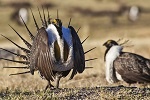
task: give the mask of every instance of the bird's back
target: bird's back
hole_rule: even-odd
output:
[[[150,60],[147,59],[139,55],[133,53],[123,52],[122,52],[119,57],[118,56],[114,62],[114,65],[115,69],[117,72],[118,73],[121,75],[122,79],[128,83],[141,82],[141,83],[146,82],[150,82]]]

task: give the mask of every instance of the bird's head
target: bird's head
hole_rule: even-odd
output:
[[[52,25],[53,23],[56,27],[57,28],[62,28],[62,23],[60,19],[55,19],[52,21]]]
[[[52,22],[52,24],[56,27],[58,32],[61,38],[62,36],[62,23],[60,19],[54,19]]]
[[[116,41],[112,40],[110,40],[106,41],[103,45],[104,46],[107,48],[110,48],[115,45],[119,45]]]

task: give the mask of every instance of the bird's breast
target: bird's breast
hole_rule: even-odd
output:
[[[53,25],[49,25],[47,29],[46,29],[48,34],[49,44],[50,50],[52,57],[53,63],[54,61],[55,66],[61,66],[59,67],[64,66],[64,67],[67,66],[65,67],[72,66],[73,66],[73,48],[72,37],[70,31],[70,29],[68,28],[66,28],[62,26],[62,38],[60,37],[58,32],[55,26]]]
[[[109,83],[113,83],[117,81],[116,73],[114,72],[115,70],[114,69],[114,65],[113,64],[115,60],[120,54],[121,50],[122,52],[122,47],[120,46],[114,46],[110,48],[106,55],[106,61],[105,65],[106,69],[106,79]],[[118,76],[119,78],[119,75]]]
[[[113,46],[113,48],[112,46],[108,52],[107,51],[106,58],[106,63],[109,62],[113,62],[120,54],[121,51],[122,53],[122,46]]]

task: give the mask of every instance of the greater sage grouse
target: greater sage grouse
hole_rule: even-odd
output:
[[[71,19],[70,19],[68,27],[63,26],[61,21],[58,17],[58,12],[57,14],[57,18],[53,20],[51,20],[48,10],[47,9],[48,14],[47,15],[48,19],[46,20],[44,9],[43,10],[43,18],[38,8],[40,18],[42,23],[43,27],[39,27],[37,24],[35,17],[33,14],[32,9],[31,11],[34,22],[37,29],[37,34],[34,36],[29,29],[23,20],[25,26],[27,30],[32,41],[32,43],[30,43],[23,38],[14,28],[10,26],[15,32],[23,41],[26,45],[27,45],[28,49],[25,48],[20,46],[19,45],[8,38],[2,35],[4,37],[15,45],[26,53],[26,55],[24,55],[16,54],[10,51],[3,49],[4,50],[20,57],[24,59],[24,61],[17,61],[4,58],[1,58],[1,59],[24,64],[28,66],[26,67],[3,67],[6,68],[26,68],[31,70],[27,70],[29,71],[13,74],[10,75],[16,75],[21,74],[30,73],[33,75],[35,71],[39,71],[40,74],[42,78],[46,79],[48,81],[48,85],[46,86],[45,90],[49,87],[53,87],[53,86],[50,81],[54,81],[55,78],[56,80],[56,89],[57,87],[58,89],[59,85],[60,78],[65,77],[68,75],[71,70],[72,70],[72,75],[71,73],[70,79],[71,79],[78,73],[82,73],[85,69],[85,62],[88,61],[96,59],[96,58],[85,60],[85,56],[84,55],[94,49],[95,49],[95,47],[85,52],[84,51],[82,45],[85,41],[87,38],[82,42],[80,40],[75,29],[71,26],[70,25]]]
[[[105,62],[106,72],[106,80],[110,83],[114,83],[120,80],[127,82],[128,84],[137,83],[150,83],[150,60],[143,57],[137,54],[132,53],[128,52],[122,52],[123,46],[118,44],[116,41],[112,40],[109,40],[103,44],[104,47],[105,45],[107,49],[106,49],[104,58]]]

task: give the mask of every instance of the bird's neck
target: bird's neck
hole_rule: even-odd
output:
[[[104,61],[106,61],[106,55],[110,49],[111,48],[107,48],[104,55]]]
[[[56,27],[59,34],[59,36],[61,39],[63,34],[62,31],[62,27]]]

